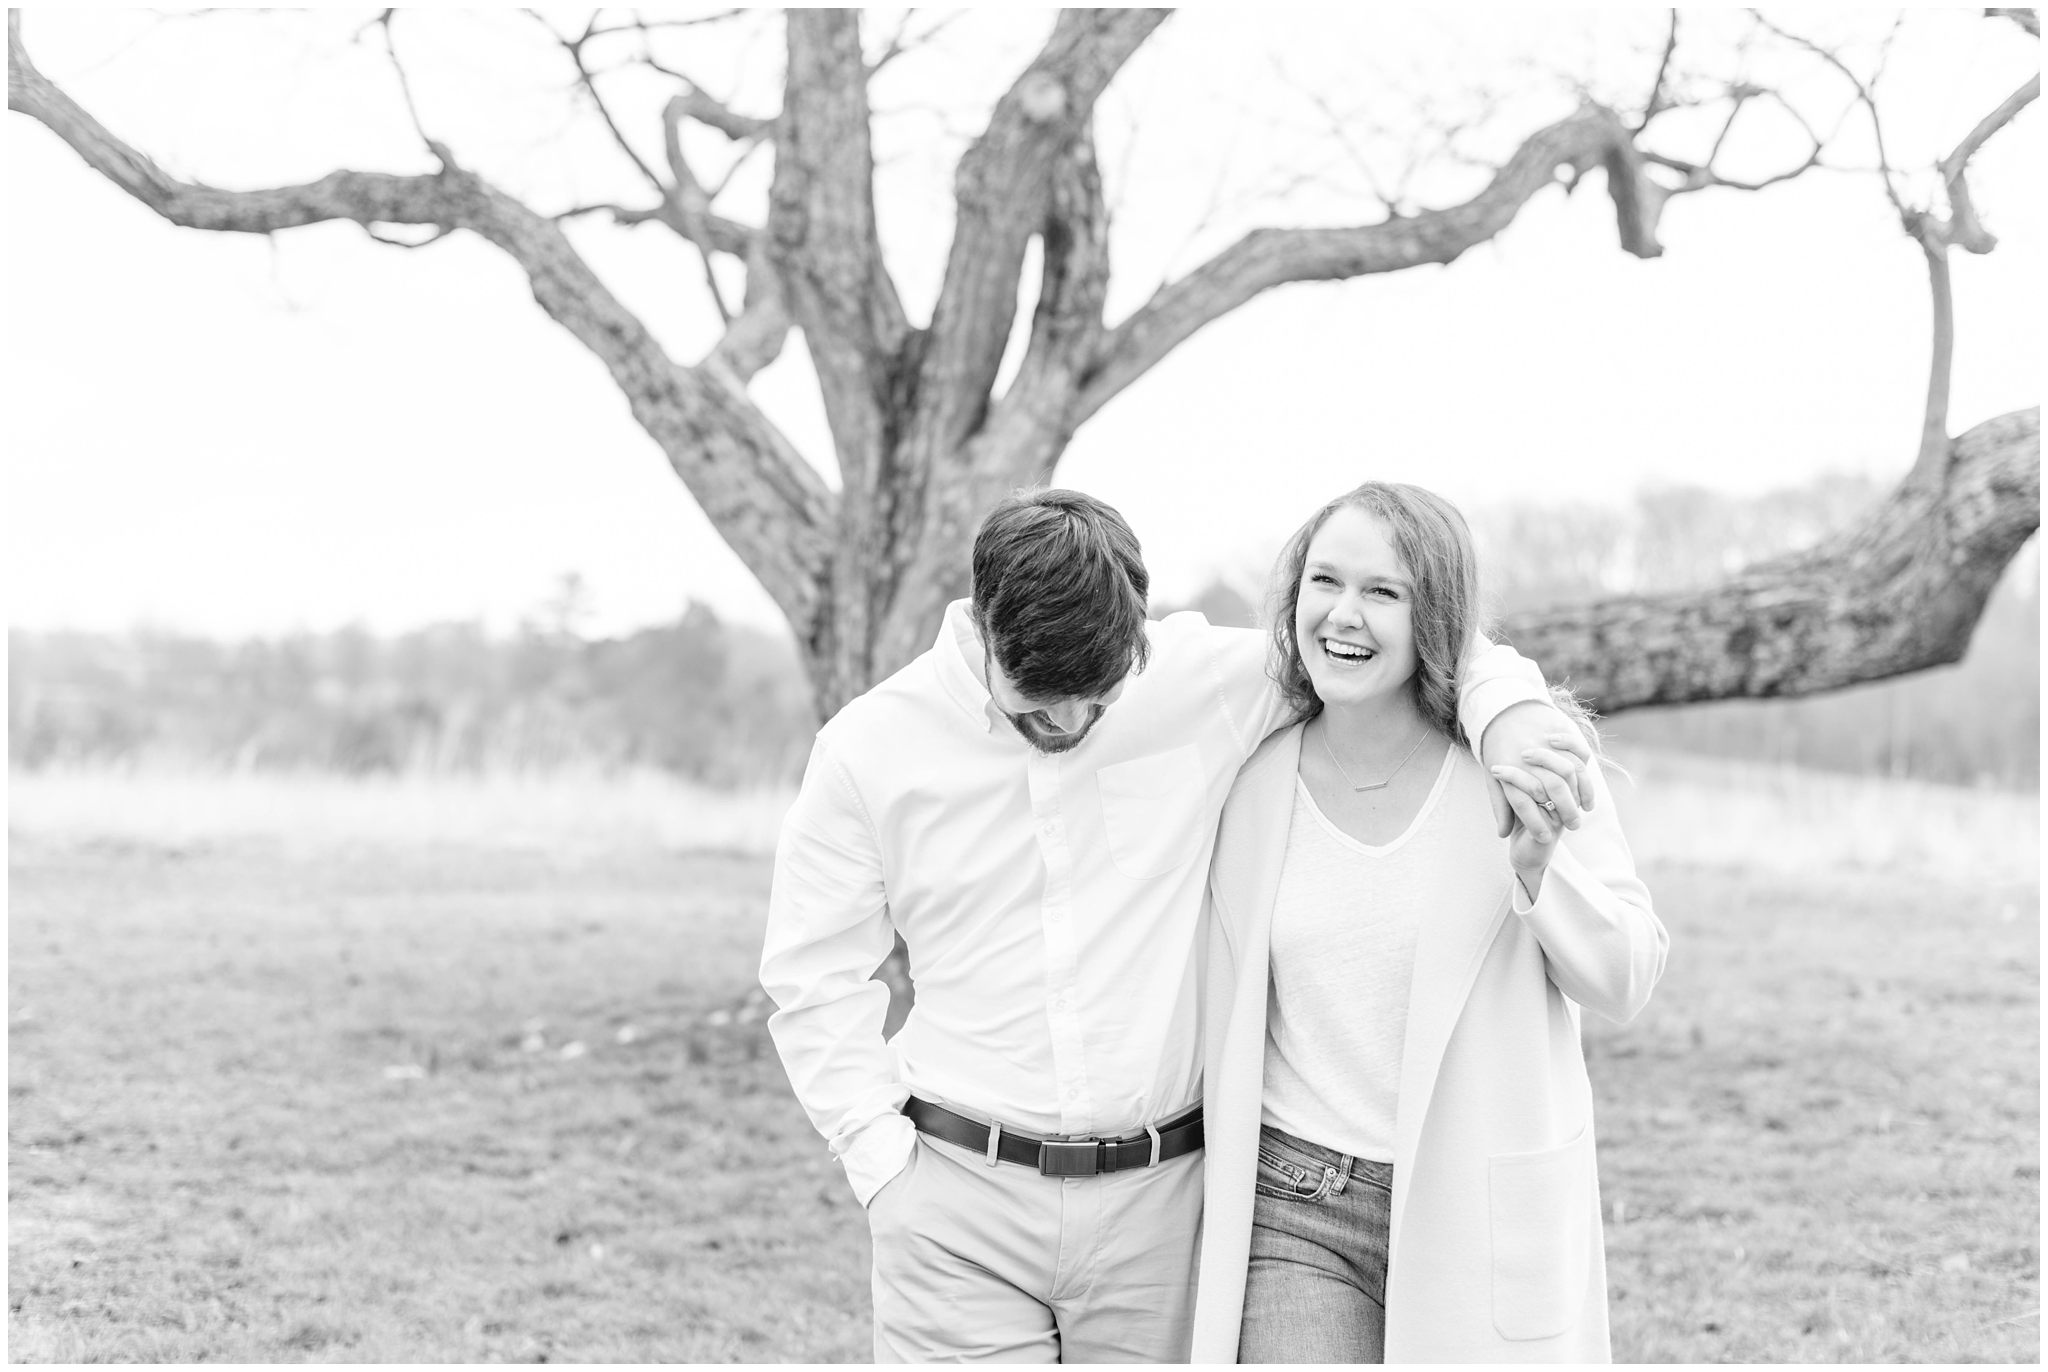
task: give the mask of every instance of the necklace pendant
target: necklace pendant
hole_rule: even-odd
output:
[[[1330,745],[1326,727],[1322,732],[1322,740],[1327,754],[1345,784],[1351,788],[1355,794],[1385,789],[1414,757],[1431,733],[1426,723],[1423,730],[1401,762],[1380,782],[1360,785],[1351,783],[1349,776]]]

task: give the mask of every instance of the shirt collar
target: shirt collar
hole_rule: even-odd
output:
[[[992,695],[975,672],[985,653],[972,620],[969,599],[960,599],[948,604],[934,648],[934,657],[939,681],[950,698],[966,713],[980,721],[985,730],[992,729],[996,720]]]

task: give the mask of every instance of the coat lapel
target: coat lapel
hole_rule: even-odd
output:
[[[1291,823],[1302,730],[1297,726],[1272,736],[1247,764],[1235,785],[1217,842],[1212,884],[1218,904],[1223,907],[1236,967],[1266,966],[1273,909],[1278,890]]]
[[[1216,923],[1205,980],[1205,1077],[1208,1197],[1193,1345],[1196,1361],[1235,1361],[1251,1231],[1265,1046],[1270,928],[1292,816],[1300,732],[1297,727],[1270,737],[1244,766],[1234,784],[1219,833],[1210,877],[1210,914]]]

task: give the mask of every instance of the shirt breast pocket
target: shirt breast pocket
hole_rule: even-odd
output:
[[[1189,862],[1201,848],[1203,837],[1203,803],[1206,793],[1197,747],[1189,745],[1100,769],[1096,774],[1106,843],[1114,868],[1127,878],[1148,879],[1169,875]]]

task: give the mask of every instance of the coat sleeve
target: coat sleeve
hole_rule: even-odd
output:
[[[1669,936],[1652,909],[1649,892],[1637,876],[1633,859],[1620,827],[1612,794],[1599,765],[1590,768],[1596,800],[1579,830],[1566,831],[1542,881],[1537,899],[1531,904],[1520,882],[1512,881],[1512,908],[1542,945],[1551,979],[1570,999],[1615,1021],[1627,1022],[1644,1008],[1665,967]]]
[[[1481,635],[1475,635],[1467,656],[1458,673],[1458,718],[1476,758],[1487,727],[1507,708],[1526,702],[1538,702],[1555,709],[1540,668],[1508,644],[1494,644]]]
[[[763,987],[778,1007],[767,1023],[797,1098],[844,1167],[858,1200],[864,1205],[902,1168],[914,1147],[914,1126],[899,1111],[908,1095],[882,1032],[890,994],[871,974],[892,949],[893,938],[878,840],[852,780],[820,739],[779,838],[760,973]]]

